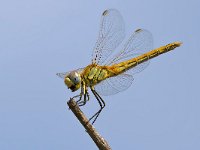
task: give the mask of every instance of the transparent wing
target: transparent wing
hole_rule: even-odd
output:
[[[118,10],[112,9],[108,9],[110,10],[106,10],[103,12],[101,20],[99,33],[97,41],[93,51],[92,62],[97,64],[102,65],[104,62],[108,57],[123,40],[125,36],[125,30],[124,23],[123,19],[121,15]]]
[[[65,79],[65,77],[68,76],[66,75],[70,73],[68,72],[64,72],[60,73],[56,73],[57,76],[63,79]]]
[[[133,81],[133,77],[132,75],[124,74],[120,74],[120,75],[106,79],[107,80],[104,80],[95,86],[95,90],[101,95],[108,96],[108,95],[112,95],[125,90],[130,87]]]
[[[142,29],[138,29],[133,33],[125,45],[123,50],[122,50],[110,60],[106,63],[106,65],[110,65],[118,63],[135,57],[145,53],[153,49],[153,39],[152,35],[148,30]],[[139,72],[143,70],[148,66],[149,62],[150,61],[147,61],[133,68],[126,72],[129,74],[133,74],[132,75]]]
[[[77,69],[72,71],[59,73],[56,73],[57,76],[63,79],[65,79],[66,76],[71,72],[76,71],[77,73],[81,73],[82,72],[84,68],[79,68],[81,69]]]

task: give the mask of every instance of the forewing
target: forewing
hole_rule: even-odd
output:
[[[108,61],[107,65],[110,65],[115,64],[120,62],[125,61],[138,56],[147,52],[153,49],[153,39],[152,35],[148,30],[142,29],[138,29],[133,33],[125,45],[123,50],[122,50],[109,61]],[[147,61],[143,63],[138,65],[135,67],[129,70],[128,73],[132,74],[132,75],[139,72],[143,70],[148,66],[149,62],[150,61]]]
[[[106,79],[107,80],[104,80],[95,86],[95,90],[101,95],[108,96],[108,95],[112,95],[125,90],[130,87],[133,81],[133,77],[132,75],[124,74],[120,74],[120,75]]]
[[[92,62],[97,64],[102,65],[104,62],[108,57],[116,48],[123,40],[125,36],[125,30],[124,23],[123,19],[121,15],[118,10],[112,9],[108,9],[110,10],[106,10],[103,12],[101,20],[99,33],[97,41],[93,51]]]

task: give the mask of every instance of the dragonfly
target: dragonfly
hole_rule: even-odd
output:
[[[90,117],[89,121],[93,120],[92,125],[95,122],[105,106],[105,102],[101,96],[105,96],[112,95],[125,90],[129,88],[133,82],[133,76],[138,73],[145,69],[149,64],[149,60],[162,54],[170,51],[178,47],[183,43],[179,42],[175,42],[153,49],[153,39],[152,35],[148,30],[144,29],[137,29],[130,37],[123,47],[118,53],[114,54],[115,49],[120,45],[125,37],[125,26],[123,18],[119,11],[115,9],[108,9],[103,12],[100,23],[100,28],[98,36],[97,41],[93,50],[92,59],[91,64],[83,68],[78,69],[67,72],[57,73],[57,75],[63,79],[67,87],[73,92],[74,92],[80,89],[80,93],[72,98],[77,99],[76,103],[80,106],[83,106],[89,101],[90,97],[88,90],[90,89],[95,97],[99,104],[100,108],[92,117]]]

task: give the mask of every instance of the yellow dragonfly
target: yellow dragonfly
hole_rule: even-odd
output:
[[[92,124],[94,123],[102,110],[105,106],[105,102],[100,95],[111,95],[126,90],[132,84],[133,80],[133,75],[140,72],[146,68],[149,64],[149,60],[159,55],[167,52],[172,50],[181,45],[181,42],[174,42],[158,48],[153,49],[153,41],[152,34],[148,31],[144,29],[138,29],[131,35],[129,39],[125,44],[121,51],[114,55],[113,52],[123,40],[125,36],[125,27],[123,19],[121,15],[118,10],[110,9],[103,12],[100,24],[100,28],[98,38],[93,51],[92,63],[87,66],[86,67],[68,72],[60,73],[56,73],[59,77],[63,78],[66,85],[73,92],[79,89],[81,90],[80,94],[73,97],[74,98],[78,98],[77,103],[80,106],[84,106],[89,99],[88,87],[94,95],[100,105],[100,109],[89,119],[91,121],[93,118]],[[111,54],[114,56],[110,58]]]

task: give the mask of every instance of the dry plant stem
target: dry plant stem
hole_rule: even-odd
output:
[[[102,138],[98,132],[96,130],[90,123],[89,121],[84,114],[80,109],[76,102],[72,99],[70,99],[67,103],[69,107],[72,111],[74,114],[78,119],[82,125],[83,125],[87,132],[95,143],[100,150],[111,150],[110,146],[108,144],[104,138]]]

